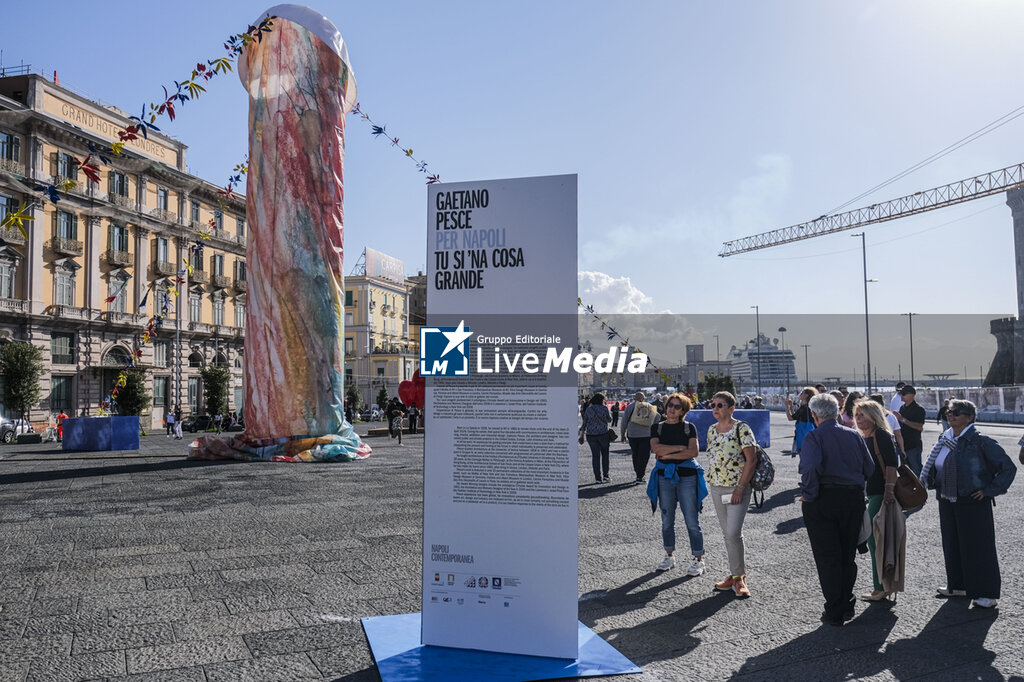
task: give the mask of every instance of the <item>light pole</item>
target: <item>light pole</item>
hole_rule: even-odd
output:
[[[788,396],[789,390],[789,383],[788,362],[785,355],[783,355],[783,364],[785,365],[786,377],[786,393]],[[783,352],[786,349],[784,335],[787,330],[784,326],[780,326],[778,330],[782,336],[782,340]]]
[[[719,339],[719,335],[714,335],[716,342],[716,374],[721,375],[720,366],[720,354]]]
[[[783,350],[785,350],[786,349],[784,335],[787,330],[784,326],[783,327],[779,327],[778,330],[782,336],[782,342]]]
[[[808,355],[808,348],[812,345],[808,344],[801,344],[805,352],[805,385],[809,385]]]
[[[909,312],[900,314],[908,317],[909,325],[910,353],[910,359],[911,385],[915,384],[914,359],[913,328],[912,318],[919,313]]]
[[[757,363],[758,385],[758,394],[762,395],[761,364],[760,336],[759,325],[759,305],[752,305],[751,308],[755,309],[756,331],[755,346],[757,350]]]
[[[871,379],[870,346],[869,319],[868,312],[868,281],[878,281],[867,279],[866,260],[866,236],[864,232],[850,234],[853,237],[860,237],[862,244],[862,254],[864,285],[865,317],[866,353],[866,369],[865,374],[866,394],[871,394]]]

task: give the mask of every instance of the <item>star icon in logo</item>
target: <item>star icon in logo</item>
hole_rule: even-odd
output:
[[[441,355],[442,358],[453,350],[457,348],[467,339],[472,335],[472,332],[465,330],[464,320],[461,320],[455,330],[441,332],[448,340],[447,345]]]

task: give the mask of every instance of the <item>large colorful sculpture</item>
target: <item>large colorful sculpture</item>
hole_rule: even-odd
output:
[[[351,460],[369,456],[370,448],[362,442],[344,416],[343,176],[345,116],[355,103],[356,85],[342,36],[329,20],[308,8],[282,4],[267,11],[273,18],[272,29],[248,45],[239,59],[239,76],[250,95],[247,215],[251,230],[247,253],[248,287],[245,351],[245,433],[233,438],[202,437],[190,448],[190,457],[300,461]]]

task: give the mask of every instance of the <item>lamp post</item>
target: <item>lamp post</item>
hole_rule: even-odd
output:
[[[808,350],[807,350],[810,346],[810,344],[801,344],[804,350],[805,354],[805,385],[809,385],[808,355]]]
[[[784,335],[787,330],[784,326],[783,327],[779,327],[778,330],[781,334],[783,350],[785,350],[785,342]]]
[[[720,354],[719,339],[719,335],[714,335],[716,342],[716,374],[721,375],[720,366]]]
[[[862,244],[862,257],[863,267],[864,289],[865,313],[866,357],[866,369],[865,374],[866,394],[871,394],[871,374],[870,351],[869,317],[868,310],[868,281],[876,281],[867,279],[866,260],[866,236],[864,232],[850,234],[853,237],[860,237]]]
[[[758,385],[758,394],[762,395],[761,364],[760,336],[759,323],[759,305],[752,305],[751,308],[755,309],[756,331],[755,346],[757,350],[757,363]]]
[[[782,357],[785,366],[786,376],[786,393],[788,396],[789,390],[789,382],[788,361],[786,358],[785,353]],[[778,330],[782,336],[782,342],[783,352],[786,349],[784,335],[787,330],[784,326],[780,326]]]
[[[913,331],[913,317],[919,313],[909,312],[900,314],[908,317],[909,327],[910,353],[910,366],[911,378],[910,383],[915,385],[914,356]]]

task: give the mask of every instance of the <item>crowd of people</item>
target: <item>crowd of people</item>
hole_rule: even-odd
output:
[[[976,608],[995,608],[1001,595],[1001,577],[995,543],[994,498],[1008,491],[1017,469],[1000,444],[976,429],[977,407],[969,400],[948,399],[935,420],[944,430],[928,455],[923,457],[926,412],[916,401],[916,388],[901,382],[888,405],[881,394],[826,390],[824,386],[803,388],[795,401],[786,399],[786,416],[794,425],[793,446],[788,452],[799,459],[799,502],[824,601],[821,622],[839,627],[854,616],[857,549],[871,554],[872,589],[859,596],[864,602],[892,602],[904,588],[907,519],[918,507],[903,508],[899,496],[914,488],[933,490],[939,506],[940,540],[947,582],[936,590],[939,597],[968,597]],[[691,559],[685,573],[698,577],[706,571],[704,533],[700,517],[704,501],[710,495],[722,534],[730,570],[714,589],[750,597],[742,530],[749,503],[758,447],[753,430],[733,414],[744,407],[731,392],[720,391],[702,402],[680,392],[647,400],[641,390],[625,408],[598,393],[581,403],[580,442],[590,445],[595,482],[609,483],[609,446],[621,415],[622,438],[629,444],[636,485],[646,482],[653,512],[659,510],[664,557],[654,570],[667,571],[676,567],[676,510],[682,513]],[[715,421],[707,430],[707,469],[700,463],[697,428],[685,418],[695,405],[711,410]],[[1024,441],[1021,437],[1019,459],[1024,465]],[[652,453],[655,461],[646,480]]]

